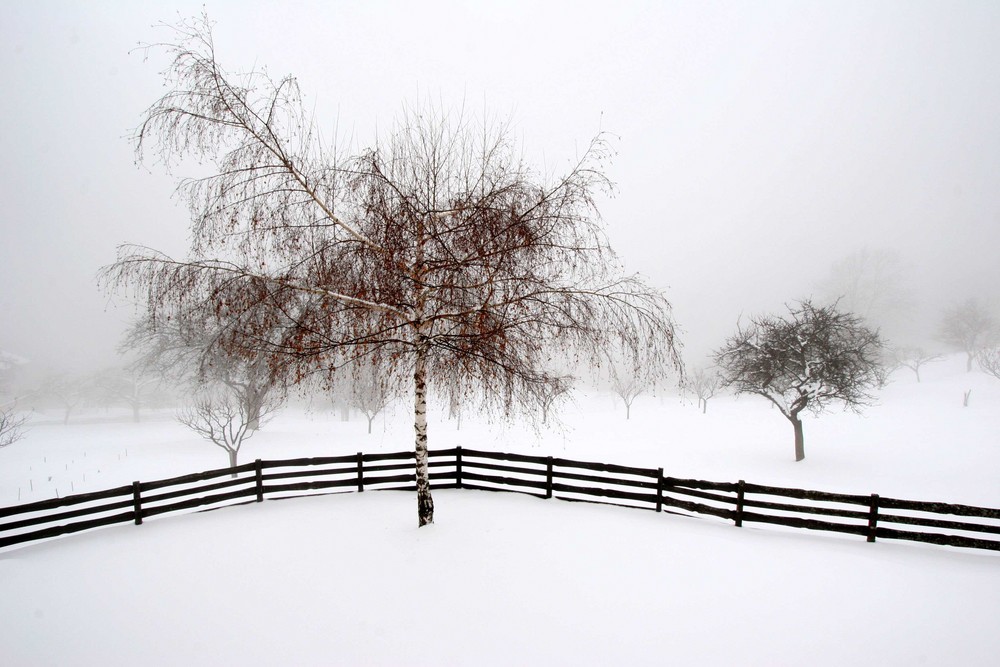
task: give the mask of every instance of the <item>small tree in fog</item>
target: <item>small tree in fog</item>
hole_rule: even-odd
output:
[[[537,399],[542,411],[542,423],[547,425],[550,412],[557,402],[567,397],[573,386],[575,380],[574,376],[567,375],[563,376],[552,376],[549,381],[539,385],[536,389],[536,393]]]
[[[162,376],[141,364],[131,364],[123,369],[109,369],[98,376],[96,383],[98,390],[109,403],[116,404],[124,403],[131,409],[133,421],[138,423],[141,419],[141,409],[146,406],[154,400],[155,391],[162,381]]]
[[[351,404],[361,412],[367,418],[367,433],[372,433],[372,423],[376,416],[384,411],[395,398],[392,385],[378,377],[372,368],[357,368],[351,383],[350,398]]]
[[[644,393],[648,388],[648,384],[636,368],[632,373],[612,367],[611,376],[611,385],[613,390],[622,400],[626,408],[626,419],[630,420],[630,414],[631,406],[636,398]]]
[[[265,403],[253,415],[248,411],[245,402],[234,396],[227,387],[219,387],[204,391],[188,406],[178,413],[178,421],[208,441],[227,452],[230,467],[235,468],[238,464],[237,458],[242,444],[254,434],[257,428],[271,413],[271,406]],[[256,421],[255,427],[251,429],[251,421]]]
[[[540,175],[521,160],[517,143],[506,124],[472,120],[433,109],[407,113],[369,148],[347,157],[322,142],[293,76],[276,82],[260,71],[231,76],[219,64],[207,21],[176,26],[177,43],[164,46],[171,58],[165,95],[148,109],[136,136],[140,156],[151,146],[168,166],[191,156],[213,165],[212,175],[182,182],[179,190],[192,212],[192,259],[174,260],[144,248],[126,247],[104,275],[111,287],[134,287],[154,315],[165,306],[203,299],[232,314],[266,301],[268,322],[250,318],[236,325],[249,348],[259,327],[276,324],[287,331],[278,344],[263,345],[271,353],[292,359],[297,380],[321,369],[339,369],[363,359],[396,389],[412,389],[418,524],[434,520],[428,468],[427,385],[445,400],[475,396],[477,407],[504,417],[537,415],[536,387],[552,379],[542,366],[556,348],[597,364],[615,349],[652,381],[679,365],[670,306],[662,292],[623,272],[607,241],[594,201],[610,186],[603,166],[612,153],[605,136],[597,136],[561,176]]]
[[[896,348],[892,351],[893,357],[893,362],[898,366],[907,368],[911,370],[915,373],[918,384],[921,380],[920,369],[925,364],[942,359],[942,355],[929,353],[918,347],[919,348]]]
[[[978,364],[981,370],[995,378],[1000,379],[1000,346],[986,348],[980,351],[977,357]]]
[[[987,344],[996,327],[996,322],[978,303],[975,299],[969,299],[964,302],[952,307],[945,312],[938,337],[941,341],[964,351],[967,355],[967,372],[971,372],[973,363],[976,356]]]
[[[0,448],[8,446],[20,440],[25,435],[24,427],[28,419],[26,415],[19,415],[12,409],[0,407]]]
[[[709,369],[701,368],[697,368],[690,375],[686,384],[690,389],[698,398],[698,405],[702,410],[704,415],[707,411],[707,401],[713,397],[719,388],[720,380],[717,369],[713,368]]]
[[[742,326],[715,355],[723,386],[731,387],[739,394],[746,393],[759,395],[770,401],[793,426],[796,462],[805,458],[803,428],[800,416],[805,409],[818,414],[834,404],[841,404],[856,411],[874,401],[872,392],[884,384],[885,374],[880,362],[882,343],[878,333],[864,325],[858,316],[840,311],[834,306],[816,307],[808,299],[789,307],[789,315],[782,317],[769,315],[754,317],[747,326]]]

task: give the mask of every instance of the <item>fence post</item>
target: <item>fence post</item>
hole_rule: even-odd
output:
[[[663,490],[663,469],[662,467],[657,470],[656,503],[656,512],[662,512],[663,496],[662,494]]]
[[[742,527],[745,497],[745,480],[739,480],[737,484],[736,513],[735,511],[735,527]]]
[[[867,542],[876,542],[877,525],[879,505],[879,494],[872,494],[869,507]]]
[[[134,518],[135,525],[142,525],[141,495],[141,486],[139,481],[133,481],[133,496]]]
[[[457,445],[456,450],[455,473],[456,484],[457,488],[462,489],[462,447]]]
[[[548,455],[546,463],[546,493],[545,498],[549,499],[553,497],[553,457]]]
[[[261,459],[255,459],[255,472],[256,494],[256,502],[263,502],[263,491],[262,468],[262,463]]]
[[[358,492],[364,492],[363,464],[363,453],[358,451],[357,456],[357,488]]]

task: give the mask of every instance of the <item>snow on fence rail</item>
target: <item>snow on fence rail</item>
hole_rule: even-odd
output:
[[[543,498],[605,503],[692,516],[709,516],[736,524],[758,523],[863,536],[870,542],[880,539],[898,539],[1000,551],[1000,510],[962,505],[843,494],[759,485],[745,482],[723,483],[664,476],[662,468],[652,469],[539,456],[456,448],[430,452],[431,487],[521,492]],[[124,522],[142,523],[146,519],[173,512],[213,509],[235,504],[307,495],[372,490],[415,490],[413,451],[328,457],[262,461],[221,469],[10,507],[0,508],[0,548]]]

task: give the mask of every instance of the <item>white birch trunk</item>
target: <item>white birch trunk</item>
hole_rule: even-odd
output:
[[[428,345],[422,340],[417,347],[414,375],[415,392],[414,415],[416,470],[415,468],[416,479],[418,514],[418,525],[422,526],[433,523],[434,506],[430,488],[428,458],[426,382],[426,368],[428,352]]]

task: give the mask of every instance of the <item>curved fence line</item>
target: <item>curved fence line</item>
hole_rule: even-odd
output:
[[[978,549],[1000,550],[1000,509],[935,502],[909,501],[872,495],[853,495],[735,482],[714,482],[665,476],[663,470],[457,447],[430,452],[430,474],[432,489],[465,489],[518,492],[545,498],[618,505],[683,515],[710,517],[740,526],[750,523],[864,536],[869,543],[881,539],[907,540]],[[414,457],[413,451],[279,460],[259,460],[244,465],[98,491],[0,509],[0,549],[118,523],[142,524],[145,519],[165,514],[306,495],[373,490],[415,490]]]

